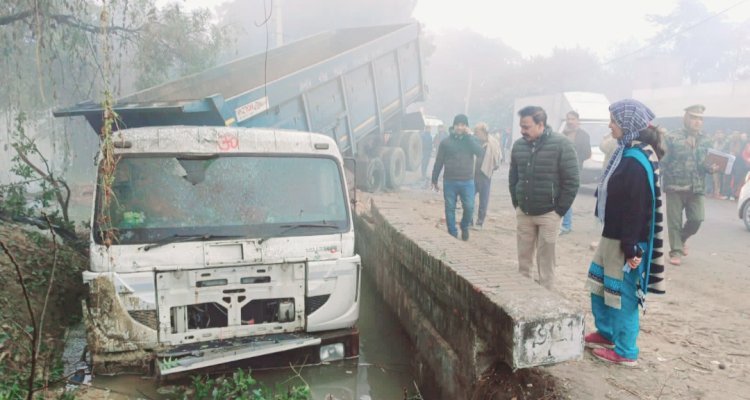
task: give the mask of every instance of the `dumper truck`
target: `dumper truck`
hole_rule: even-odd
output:
[[[421,162],[421,143],[419,135],[425,124],[421,111],[409,112],[407,107],[425,97],[418,23],[345,29],[323,33],[259,54],[244,58],[117,99],[114,108],[119,118],[119,127],[127,128],[181,125],[279,128],[321,133],[332,138],[343,155],[357,160],[356,183],[360,189],[370,192],[399,187],[403,181],[407,170],[416,170]],[[89,101],[55,112],[55,116],[84,116],[97,133],[101,130],[102,111],[100,102]]]
[[[354,232],[345,158],[357,159],[356,168],[350,168],[367,190],[377,190],[384,184],[396,186],[413,157],[419,162],[422,144],[417,136],[403,134],[411,123],[424,123],[421,114],[408,114],[405,107],[423,95],[417,25],[348,29],[316,36],[119,99],[114,106],[119,118],[113,137],[115,168],[105,189],[100,176],[92,204],[89,269],[82,275],[89,292],[83,304],[89,351],[98,373],[144,372],[167,376],[297,351],[304,352],[308,363],[357,357],[361,262],[354,250]],[[92,101],[54,112],[56,116],[84,116],[97,133],[102,127],[103,109]]]

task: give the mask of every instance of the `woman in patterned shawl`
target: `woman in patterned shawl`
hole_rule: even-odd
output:
[[[636,343],[639,330],[639,304],[644,305],[646,292],[664,293],[664,263],[662,235],[663,229],[662,222],[663,218],[661,192],[659,185],[659,160],[664,152],[661,144],[662,130],[649,124],[654,117],[653,112],[640,102],[628,98],[612,104],[609,108],[611,115],[610,128],[613,136],[618,142],[597,189],[597,202],[596,215],[603,224],[602,235],[588,273],[587,287],[591,292],[591,303],[597,331],[586,335],[584,344],[592,349],[595,357],[606,362],[630,366],[636,365],[639,351]]]

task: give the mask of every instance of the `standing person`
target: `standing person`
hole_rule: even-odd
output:
[[[475,126],[474,133],[482,147],[482,154],[476,157],[474,181],[477,194],[479,195],[478,217],[475,225],[475,229],[481,229],[485,219],[488,206],[492,174],[499,166],[500,146],[496,139],[488,134],[488,129],[487,124],[482,122]]]
[[[462,114],[458,114],[454,119],[451,135],[439,144],[432,175],[432,186],[434,190],[438,189],[438,179],[444,166],[443,179],[446,223],[448,231],[453,237],[459,237],[455,224],[455,213],[457,198],[460,196],[463,212],[460,224],[461,230],[461,239],[465,241],[469,239],[469,227],[473,215],[475,191],[474,176],[475,156],[482,155],[482,148],[476,137],[470,134],[468,126],[468,118]]]
[[[683,121],[684,127],[667,135],[665,140],[666,154],[662,162],[667,209],[667,219],[670,245],[669,262],[674,265],[681,265],[681,257],[688,255],[685,245],[686,240],[697,232],[704,218],[705,174],[711,174],[719,169],[717,165],[707,166],[705,162],[707,152],[711,145],[710,139],[702,133],[704,105],[694,105],[686,108]],[[683,227],[683,211],[685,212],[686,220]]]
[[[433,138],[429,128],[425,128],[420,135],[422,144],[421,174],[422,179],[425,180],[427,179],[427,169],[432,155],[433,145]]]
[[[646,106],[635,100],[628,99],[613,103],[609,108],[611,114],[610,129],[618,144],[597,188],[596,216],[604,225],[601,238],[588,272],[587,287],[591,293],[591,307],[597,331],[586,335],[584,339],[586,347],[592,348],[594,356],[606,362],[629,366],[636,365],[639,352],[637,341],[639,330],[639,304],[643,304],[647,292],[663,294],[665,290],[663,254],[662,200],[659,179],[659,159],[664,153],[661,143],[661,130],[648,124],[655,116]]]
[[[590,137],[586,131],[580,128],[579,114],[575,111],[569,111],[566,115],[566,127],[563,133],[574,145],[578,161],[579,175],[583,169],[583,163],[591,157],[591,148]],[[562,224],[560,231],[561,235],[572,232],[572,206],[563,217]]]
[[[511,144],[511,129],[505,129],[501,128],[500,133],[500,144],[502,155],[500,163],[505,163],[506,159],[506,154],[510,148]]]
[[[547,124],[547,113],[539,106],[527,106],[519,111],[522,138],[515,141],[511,151],[509,178],[509,186],[512,204],[516,210],[517,222],[517,242],[519,270],[525,276],[530,277],[535,255],[541,284],[548,288],[552,288],[554,283],[555,249],[561,218],[571,206],[576,196],[579,185],[579,174],[574,145],[562,135],[553,132]]]
[[[449,133],[447,132],[445,126],[441,124],[438,128],[438,132],[434,140],[433,144],[433,148],[437,148],[443,140],[444,140],[449,137]]]
[[[734,155],[739,154],[742,150],[742,142],[741,133],[738,131],[733,131],[726,142],[722,151],[729,154]],[[735,188],[733,182],[734,165],[736,165],[738,161],[736,158],[732,170],[729,174],[724,174],[722,181],[722,194],[719,198],[726,200],[732,200],[734,197]]]
[[[706,194],[720,200],[722,191],[723,171],[718,171],[708,176],[707,183]],[[717,130],[714,134],[711,142],[713,146],[710,148],[720,151],[724,149],[726,143],[724,132],[721,130]]]
[[[738,148],[736,151],[731,154],[735,156],[735,161],[731,172],[732,180],[732,191],[729,200],[737,200],[749,169],[747,164],[746,166],[744,153],[746,148],[750,144],[747,133],[741,133]]]

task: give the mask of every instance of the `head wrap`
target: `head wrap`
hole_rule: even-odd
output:
[[[632,99],[624,99],[616,102],[610,105],[609,110],[615,122],[621,129],[623,133],[622,137],[618,139],[618,146],[615,150],[605,171],[598,186],[597,217],[603,224],[606,207],[608,182],[614,172],[621,161],[624,149],[631,146],[633,140],[638,139],[640,131],[648,127],[650,122],[655,118],[654,114],[649,108],[639,101]]]

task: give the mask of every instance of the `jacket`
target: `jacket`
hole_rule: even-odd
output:
[[[481,144],[483,150],[482,155],[476,157],[475,177],[477,177],[481,174],[488,178],[491,178],[494,171],[498,169],[500,164],[500,156],[501,152],[499,142],[491,136],[488,136],[488,141]]]
[[[705,160],[708,150],[711,146],[710,138],[699,132],[695,137],[695,147],[690,145],[688,131],[684,128],[668,134],[665,139],[666,154],[661,161],[665,192],[689,192],[699,194],[705,193],[705,175],[712,172],[705,165]]]
[[[543,133],[536,141],[530,142],[522,138],[517,140],[512,146],[509,176],[509,188],[513,207],[519,207],[525,214],[535,216],[554,211],[562,217],[571,206],[576,196],[579,185],[579,171],[576,153],[572,142],[562,135],[554,132],[547,126]]]
[[[480,156],[483,150],[477,138],[472,135],[460,135],[452,133],[449,137],[440,142],[435,161],[432,176],[432,183],[436,185],[441,172],[445,166],[444,180],[474,180],[474,172],[475,156]]]
[[[567,138],[573,142],[577,155],[579,167],[583,165],[584,161],[591,158],[591,148],[590,137],[587,132],[579,128],[574,131],[567,131],[563,133]]]

